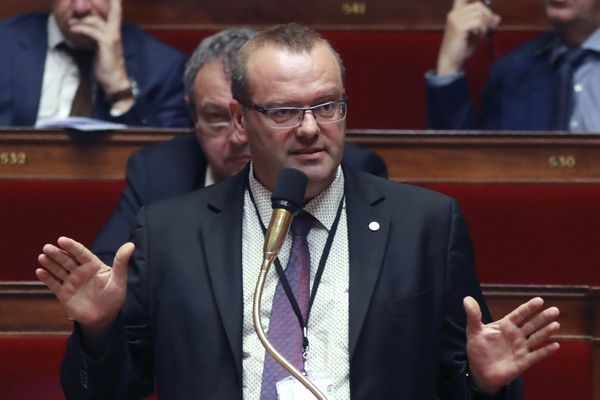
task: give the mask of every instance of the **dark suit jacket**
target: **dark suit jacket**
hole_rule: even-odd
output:
[[[151,392],[155,382],[160,399],[197,399],[242,400],[242,255],[241,248],[243,197],[248,168],[241,173],[219,184],[142,208],[133,237],[137,247],[129,269],[127,298],[107,351],[96,362],[83,352],[78,333],[71,336],[62,367],[62,384],[69,399],[118,399],[139,398]],[[418,400],[478,398],[471,391],[466,377],[465,322],[462,299],[466,294],[474,296],[487,312],[477,280],[468,232],[456,202],[448,197],[424,189],[401,184],[345,167],[345,185],[350,263],[349,320],[350,385],[352,400],[405,399]],[[379,221],[381,228],[374,233],[368,227],[370,221]]]
[[[555,33],[547,33],[510,52],[492,64],[484,92],[480,116],[476,117],[472,105],[466,79],[462,78],[447,86],[439,87],[428,85],[428,126],[433,129],[477,129],[500,130],[547,130],[558,129],[553,118],[561,110],[554,110],[554,102],[558,89],[558,70],[551,61],[551,44],[555,37]]]
[[[204,187],[207,161],[194,135],[190,134],[152,146],[150,146],[132,154],[129,159],[126,174],[127,187],[123,192],[118,206],[108,222],[99,233],[92,247],[93,251],[108,265],[112,265],[115,253],[120,246],[127,241],[135,225],[135,216],[142,206],[176,195],[183,194]],[[344,162],[358,169],[380,176],[387,177],[387,170],[384,162],[380,157],[371,151],[351,144],[346,144],[344,154]]]
[[[131,25],[124,25],[122,29],[122,37],[126,68],[130,78],[137,82],[140,92],[132,109],[120,117],[116,118],[110,116],[110,105],[106,102],[104,93],[98,87],[92,117],[132,125],[140,125],[170,127],[184,127],[192,126],[184,100],[182,79],[186,58],[183,54],[161,43],[148,34]],[[3,60],[0,64],[0,126],[31,126],[35,125],[40,100],[47,46],[47,14],[28,14],[0,21],[0,52]]]

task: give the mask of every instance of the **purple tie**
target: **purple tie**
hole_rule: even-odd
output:
[[[297,316],[294,312],[281,283],[278,282],[273,300],[268,333],[268,339],[278,352],[298,369],[303,371],[302,344],[303,336]],[[288,264],[285,273],[290,286],[293,292],[304,319],[306,319],[308,309],[310,293],[310,254],[307,239],[307,235],[315,220],[310,214],[303,212],[294,218],[290,228],[293,238]],[[261,400],[277,400],[276,382],[291,374],[272,358],[270,354],[266,353],[262,381]]]

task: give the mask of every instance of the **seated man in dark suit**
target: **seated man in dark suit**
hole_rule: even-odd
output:
[[[118,248],[127,241],[135,225],[135,216],[142,206],[172,196],[190,192],[237,174],[250,161],[250,153],[247,142],[238,140],[237,136],[232,134],[231,119],[229,115],[229,104],[232,100],[230,73],[232,59],[242,45],[254,35],[255,31],[245,28],[233,28],[204,39],[187,62],[184,78],[186,98],[194,125],[195,135],[187,135],[146,148],[132,154],[129,160],[126,175],[127,186],[114,213],[98,235],[92,249],[104,262],[110,265]],[[357,168],[387,178],[387,169],[382,159],[371,151],[348,143],[344,151],[344,162]]]
[[[101,0],[87,1],[53,0],[52,13],[23,15],[0,21],[0,50],[3,60],[0,64],[0,126],[34,126],[53,119],[61,119],[71,116],[84,116],[136,126],[187,127],[191,122],[185,108],[181,78],[186,59],[183,54],[161,43],[133,25],[122,25],[121,0]]]
[[[111,269],[79,243],[61,236],[57,245],[44,245],[36,275],[53,291],[75,324],[62,365],[61,378],[67,398],[129,399],[147,397],[156,387],[160,398],[178,399],[265,400],[295,397],[301,389],[289,387],[285,372],[263,349],[253,328],[253,294],[263,257],[263,225],[272,219],[271,195],[282,169],[292,167],[305,174],[309,183],[301,188],[296,202],[302,208],[283,240],[277,271],[267,273],[264,295],[258,313],[269,320],[269,339],[281,343],[277,347],[299,369],[317,376],[337,399],[402,399],[421,400],[448,399],[519,398],[519,391],[511,382],[529,367],[558,350],[558,343],[544,344],[559,327],[557,307],[543,309],[542,298],[531,299],[500,320],[491,322],[477,279],[468,232],[457,203],[448,196],[381,178],[342,164],[347,108],[343,64],[338,54],[315,31],[290,23],[260,33],[244,45],[233,63],[231,116],[237,140],[249,142],[253,161],[237,175],[209,187],[142,207],[131,242],[120,247]]]
[[[558,130],[578,132],[600,132],[600,115],[597,111],[600,92],[600,0],[566,1],[545,1],[545,13],[554,29],[510,52],[492,64],[483,96],[481,111],[478,116],[474,112],[463,70],[464,63],[472,54],[479,43],[490,34],[500,23],[500,18],[480,1],[466,0],[456,0],[448,18],[435,73],[429,73],[427,77],[429,127],[435,129],[543,130]]]

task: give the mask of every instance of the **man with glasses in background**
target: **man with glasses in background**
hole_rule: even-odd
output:
[[[186,135],[134,152],[129,159],[126,174],[127,187],[123,191],[119,204],[107,223],[101,230],[92,246],[94,252],[106,265],[111,265],[117,249],[127,241],[135,225],[135,216],[142,206],[170,197],[186,193],[213,184],[238,173],[250,160],[250,151],[246,141],[240,141],[238,136],[232,134],[232,127],[228,104],[232,101],[230,72],[233,58],[243,44],[255,35],[256,31],[246,28],[231,28],[205,38],[198,46],[187,63],[183,79],[185,90],[185,98],[194,127],[194,134]],[[382,159],[372,151],[348,143],[344,151],[344,160],[354,167],[387,178],[387,169]]]
[[[291,343],[275,348],[294,359],[295,367],[319,376],[338,399],[449,399],[518,398],[519,389],[511,382],[530,366],[558,350],[558,343],[542,345],[559,327],[555,306],[544,310],[542,298],[532,299],[500,320],[487,324],[489,317],[477,279],[467,230],[456,202],[444,195],[391,181],[342,165],[347,108],[344,85],[344,68],[338,54],[314,30],[289,23],[260,33],[242,47],[232,67],[232,121],[239,141],[248,141],[253,160],[240,174],[206,189],[141,208],[131,242],[119,248],[112,270],[79,243],[64,237],[44,247],[36,273],[53,291],[76,324],[62,367],[62,381],[68,397],[126,399],[147,396],[157,386],[159,397],[176,399],[269,400],[298,397],[300,388],[288,387],[284,372],[263,349],[252,326],[252,299],[263,255],[263,226],[272,218],[271,195],[280,171],[288,166],[301,170],[308,178],[302,211],[295,217],[278,259],[287,268],[279,280],[274,270],[267,276],[261,312],[271,340]],[[284,296],[281,282],[289,282]],[[296,303],[298,312],[293,312],[289,303]]]

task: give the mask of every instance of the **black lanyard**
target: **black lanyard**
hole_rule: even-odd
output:
[[[301,311],[280,262],[278,257],[275,260],[275,267],[280,280],[289,302],[297,318],[303,334],[303,359],[306,361],[309,344],[307,334],[307,327],[310,314],[324,270],[339,223],[345,195],[343,195],[338,207],[333,225],[328,235],[322,255],[319,264],[311,292],[306,319],[303,318]],[[248,184],[248,192],[255,209],[257,217],[264,235],[267,230],[262,220],[251,190]]]

